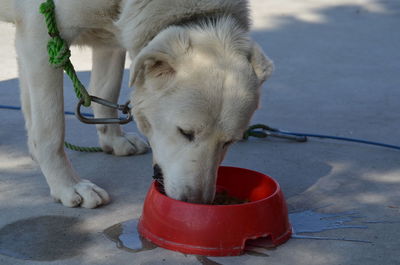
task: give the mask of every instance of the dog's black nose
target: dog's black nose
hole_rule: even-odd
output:
[[[155,164],[153,168],[154,172],[153,174],[153,178],[156,180],[163,180],[163,174],[162,170],[158,164]]]

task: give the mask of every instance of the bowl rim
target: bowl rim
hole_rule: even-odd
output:
[[[277,195],[281,190],[279,183],[273,178],[268,175],[265,174],[257,171],[244,168],[228,166],[221,166],[218,168],[231,168],[236,170],[236,169],[248,171],[255,173],[260,174],[264,177],[269,179],[270,180],[275,184],[276,188],[273,193],[259,200],[241,203],[239,204],[231,204],[227,205],[215,204],[217,205],[211,204],[202,204],[186,202],[171,198],[166,195],[162,193],[158,190],[157,185],[162,185],[156,181],[158,180],[153,180],[152,184],[150,189],[156,191],[156,193],[164,199],[169,200],[175,203],[188,206],[197,207],[241,207],[248,206],[261,203]]]

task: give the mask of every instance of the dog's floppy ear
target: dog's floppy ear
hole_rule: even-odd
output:
[[[172,65],[172,58],[167,54],[160,52],[148,52],[150,53],[139,54],[136,60],[132,63],[130,71],[130,75],[129,86],[131,87],[134,85],[139,86],[144,84],[146,78],[168,78],[175,74],[175,70]]]
[[[260,46],[254,42],[252,44],[250,57],[249,60],[257,76],[260,85],[270,77],[274,69],[274,66],[272,60],[265,55],[262,50]]]
[[[167,80],[174,76],[179,64],[178,59],[188,51],[190,47],[190,42],[189,35],[186,30],[178,27],[171,27],[166,29],[159,34],[144,48],[139,52],[131,66],[131,73],[129,85],[131,86],[135,85],[138,86],[143,85],[146,80],[154,78],[161,84]]]

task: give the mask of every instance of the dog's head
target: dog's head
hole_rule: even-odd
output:
[[[144,48],[136,57],[132,65],[130,83],[136,87],[133,97],[133,114],[142,133],[148,137],[153,153],[153,163],[159,174],[163,175],[166,194],[175,199],[193,202],[210,202],[214,199],[217,169],[231,144],[241,139],[258,104],[260,87],[272,72],[273,65],[256,44],[249,40],[247,33],[231,22],[221,21],[213,24],[194,27],[171,27],[163,31]]]

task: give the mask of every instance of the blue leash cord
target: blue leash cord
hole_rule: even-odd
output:
[[[364,144],[372,145],[389,148],[393,149],[400,150],[400,146],[392,145],[378,142],[370,141],[359,139],[335,136],[326,135],[294,132],[291,132],[270,127],[266,125],[261,124],[257,124],[249,127],[249,128],[244,135],[244,139],[248,139],[250,136],[260,138],[265,138],[269,136],[274,137],[281,138],[298,141],[299,142],[306,142],[308,137],[328,139],[343,141],[354,142]],[[21,107],[17,106],[4,105],[0,105],[0,109],[21,110]],[[75,115],[75,112],[65,111],[65,115]],[[80,113],[85,116],[92,117],[95,116],[90,113]]]
[[[92,147],[80,146],[72,144],[66,141],[65,140],[64,145],[65,147],[72,150],[82,152],[101,152],[103,151],[102,148],[98,147]],[[0,109],[17,110],[21,110],[21,107],[17,106],[4,105],[0,105]],[[81,115],[89,117],[94,117],[94,115],[90,113],[81,113]],[[63,113],[66,115],[75,115],[75,113],[74,112],[66,111]]]
[[[318,134],[303,133],[286,131],[270,127],[266,125],[262,124],[256,124],[249,127],[249,129],[245,132],[244,137],[245,140],[249,138],[250,136],[260,138],[265,138],[269,136],[274,137],[287,139],[292,140],[299,142],[306,142],[308,137],[320,138],[337,140],[353,142],[383,147],[400,150],[400,146],[386,144],[384,143],[370,141],[358,139],[343,137],[334,136]]]
[[[289,135],[307,137],[330,139],[336,140],[353,142],[365,144],[378,146],[400,150],[400,146],[393,145],[377,142],[351,138],[335,136],[317,134],[301,133],[295,132],[291,132],[279,130],[277,131],[282,134]]]
[[[0,109],[18,110],[21,110],[21,107],[17,106],[5,105],[0,105]],[[90,117],[94,117],[94,115],[90,113],[80,113],[84,116]],[[73,115],[74,117],[75,113],[74,112],[66,111],[63,113],[66,115]]]

